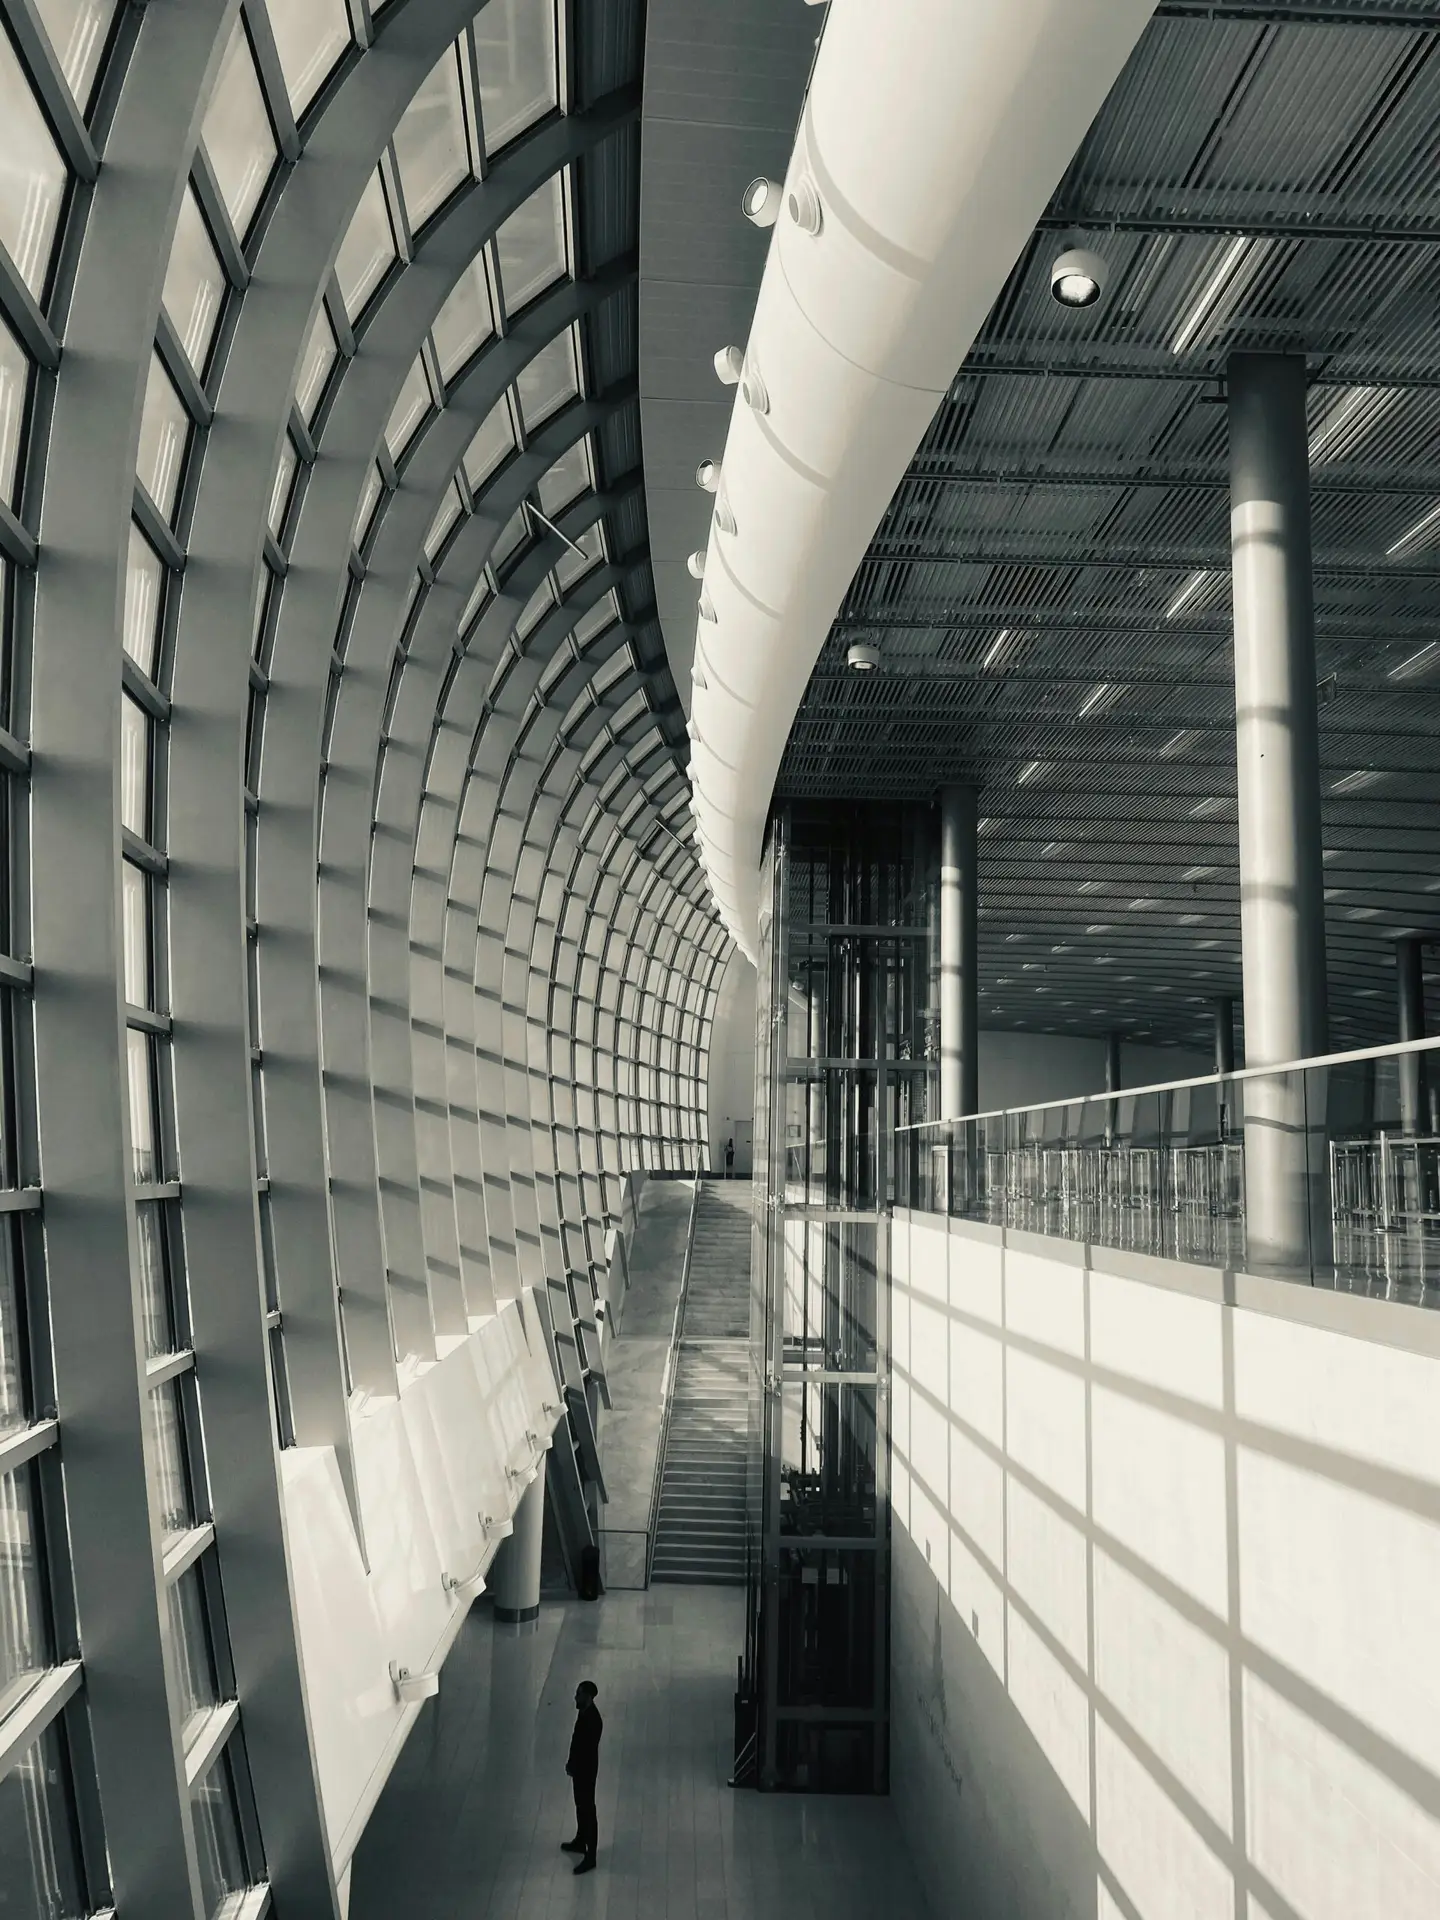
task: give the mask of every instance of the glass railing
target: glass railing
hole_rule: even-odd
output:
[[[1440,1307],[1440,1038],[1295,1064],[984,1114],[973,1118],[897,1129],[892,1139],[895,1204],[1113,1247]]]

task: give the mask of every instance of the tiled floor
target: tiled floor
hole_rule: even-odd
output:
[[[928,1915],[888,1800],[771,1795],[728,1790],[735,1655],[740,1645],[743,1595],[737,1590],[693,1586],[546,1604],[532,1629],[496,1628],[484,1603],[476,1607],[446,1664],[439,1700],[426,1706],[363,1838],[353,1864],[351,1920],[558,1920],[873,1920],[925,1920]],[[573,1807],[564,1770],[577,1681],[594,1678],[605,1723],[599,1787],[600,1870],[577,1880],[558,1844],[573,1832]]]

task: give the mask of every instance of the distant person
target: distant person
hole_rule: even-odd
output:
[[[724,1151],[724,1175],[726,1179],[732,1178],[735,1153],[733,1136],[726,1140]]]
[[[571,1777],[576,1813],[576,1835],[572,1840],[562,1843],[562,1850],[582,1855],[573,1872],[577,1875],[595,1870],[598,1835],[595,1796],[599,1749],[604,1724],[595,1703],[598,1692],[595,1683],[586,1679],[577,1686],[575,1697],[577,1715],[565,1771]]]

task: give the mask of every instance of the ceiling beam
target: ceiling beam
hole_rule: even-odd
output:
[[[1216,386],[1223,378],[1223,365],[1208,367],[1198,361],[1156,357],[1148,360],[1058,357],[1048,346],[1032,357],[1010,350],[993,352],[982,345],[975,348],[959,370],[948,397],[952,402],[963,397],[961,382],[985,377],[1138,380],[1193,386]],[[1373,386],[1420,391],[1440,389],[1440,369],[1390,369],[1371,361],[1341,368],[1330,365],[1309,372],[1308,385],[1323,387]],[[1309,359],[1336,358],[1319,350],[1276,341],[1272,350],[1305,351]]]
[[[900,485],[925,482],[957,486],[1103,488],[1179,488],[1228,492],[1229,478],[1223,464],[1173,464],[1167,467],[1141,465],[1127,471],[1097,467],[1010,467],[992,464],[962,467],[954,463],[920,459],[913,463]],[[1311,494],[1440,495],[1440,474],[1433,468],[1410,473],[1350,471],[1312,474]]]
[[[1160,0],[1154,11],[1157,18],[1246,23],[1261,25],[1306,25],[1385,28],[1427,32],[1440,31],[1440,12],[1416,12],[1397,5],[1367,7],[1338,0]]]
[[[1036,230],[1070,234],[1113,233],[1231,238],[1271,238],[1281,240],[1320,240],[1345,243],[1434,244],[1440,241],[1440,223],[1380,215],[1364,218],[1319,217],[1303,210],[1288,214],[1256,209],[1211,213],[1187,213],[1158,208],[1146,211],[1078,206],[1051,210],[1040,217]]]
[[[1122,571],[1230,573],[1229,548],[1189,546],[1166,549],[1143,547],[1081,548],[1069,551],[1039,546],[988,544],[946,547],[878,541],[868,549],[863,564],[937,564],[1049,568],[1085,568]],[[1440,555],[1430,564],[1405,561],[1387,562],[1383,555],[1328,556],[1320,552],[1312,558],[1315,576],[1381,581],[1387,583],[1440,581]],[[1101,617],[1099,625],[1110,624]]]

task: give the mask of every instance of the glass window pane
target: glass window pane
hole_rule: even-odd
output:
[[[242,18],[238,14],[203,125],[204,147],[236,231],[243,241],[276,158],[275,140]]]
[[[363,544],[382,489],[383,483],[378,469],[372,464],[369,470],[359,503],[354,531],[354,540],[357,547]]]
[[[167,1589],[167,1611],[178,1689],[176,1712],[183,1743],[188,1745],[194,1722],[205,1715],[218,1703],[219,1693],[207,1618],[200,1566],[190,1568]]]
[[[471,171],[456,49],[448,49],[416,93],[392,136],[407,216],[412,236]]]
[[[0,321],[0,497],[13,508],[17,508],[21,471],[21,450],[30,367],[27,356],[7,327]]]
[[[123,642],[126,651],[148,676],[154,678],[165,570],[161,561],[137,526],[132,522],[128,549]]]
[[[188,185],[183,196],[162,295],[165,309],[193,369],[203,379],[227,284],[221,266],[194,192]]]
[[[517,509],[498,536],[491,557],[491,564],[499,569],[525,544],[528,534],[528,520],[522,509]]]
[[[567,589],[603,557],[603,549],[598,527],[593,527],[578,537],[575,543],[581,550],[580,555],[567,548],[555,566],[556,575],[563,589]]]
[[[295,396],[297,408],[308,425],[313,423],[314,414],[337,356],[337,346],[323,301],[318,310],[302,355]]]
[[[481,110],[487,154],[494,154],[556,103],[556,65],[553,0],[492,0],[477,15],[473,28],[480,76]]]
[[[446,491],[436,515],[426,535],[424,545],[427,557],[433,561],[451,528],[460,516],[463,504],[453,483]]]
[[[579,391],[573,334],[568,330],[535,355],[518,377],[516,382],[526,429],[532,431]]]
[[[490,300],[483,259],[478,257],[471,262],[442,306],[433,324],[432,335],[442,376],[448,384],[494,331]]]
[[[198,1859],[203,1903],[206,1914],[212,1916],[222,1911],[230,1897],[243,1891],[249,1883],[246,1869],[228,1747],[191,1791],[191,1807]]]
[[[354,321],[396,257],[396,250],[379,171],[370,177],[339,250],[335,270],[346,312]]]
[[[398,457],[409,443],[416,429],[431,407],[431,396],[422,360],[417,356],[407,375],[386,428],[386,442],[393,457]]]
[[[68,174],[6,31],[0,26],[0,238],[33,297],[42,302]]]
[[[91,1910],[83,1888],[68,1752],[61,1723],[57,1720],[45,1728],[0,1781],[0,1885],[6,1894],[5,1917],[15,1920],[74,1920]]]
[[[37,1673],[52,1662],[44,1603],[40,1548],[36,1533],[35,1483],[30,1465],[0,1476],[0,1715],[7,1711]]]
[[[151,1004],[149,901],[149,880],[147,875],[131,862],[122,863],[123,882],[122,905],[125,988],[127,1003],[148,1008]]]
[[[162,1529],[166,1532],[185,1532],[194,1524],[194,1511],[185,1464],[185,1448],[178,1383],[171,1379],[148,1393],[149,1458],[147,1462],[151,1491]]]
[[[538,491],[542,510],[552,517],[590,488],[591,477],[586,440],[581,440],[561,455],[540,481]]]
[[[166,1246],[164,1207],[162,1200],[137,1203],[136,1210],[145,1350],[147,1358],[157,1358],[177,1349]]]
[[[121,824],[145,839],[149,834],[150,718],[127,692],[122,696],[121,759]]]
[[[507,314],[512,315],[547,287],[566,276],[567,270],[563,176],[557,173],[525,201],[499,228],[496,238],[501,287]]]
[[[72,95],[82,112],[86,111],[120,0],[34,0]]]
[[[574,638],[577,646],[583,648],[608,627],[618,617],[618,607],[612,592],[606,594],[602,599],[577,621],[574,631]]]
[[[140,1030],[131,1028],[127,1033],[127,1059],[133,1178],[139,1184],[154,1184],[159,1178],[156,1149],[156,1123],[153,1049],[149,1035]]]
[[[164,519],[172,522],[177,500],[191,421],[157,354],[152,353],[143,407],[137,463],[137,476]]]
[[[26,1384],[27,1360],[21,1348],[20,1291],[24,1278],[18,1257],[20,1242],[18,1234],[7,1230],[0,1246],[0,1432],[27,1425],[29,1417]]]
[[[272,535],[278,543],[281,539],[298,463],[298,454],[288,434],[283,439],[272,488],[268,514],[268,524]]]
[[[503,398],[489,413],[471,440],[464,456],[464,471],[472,490],[479,490],[515,446],[515,438],[507,404]]]
[[[271,26],[293,111],[298,117],[313,98],[353,39],[345,0],[277,0],[273,0],[268,9]]]

